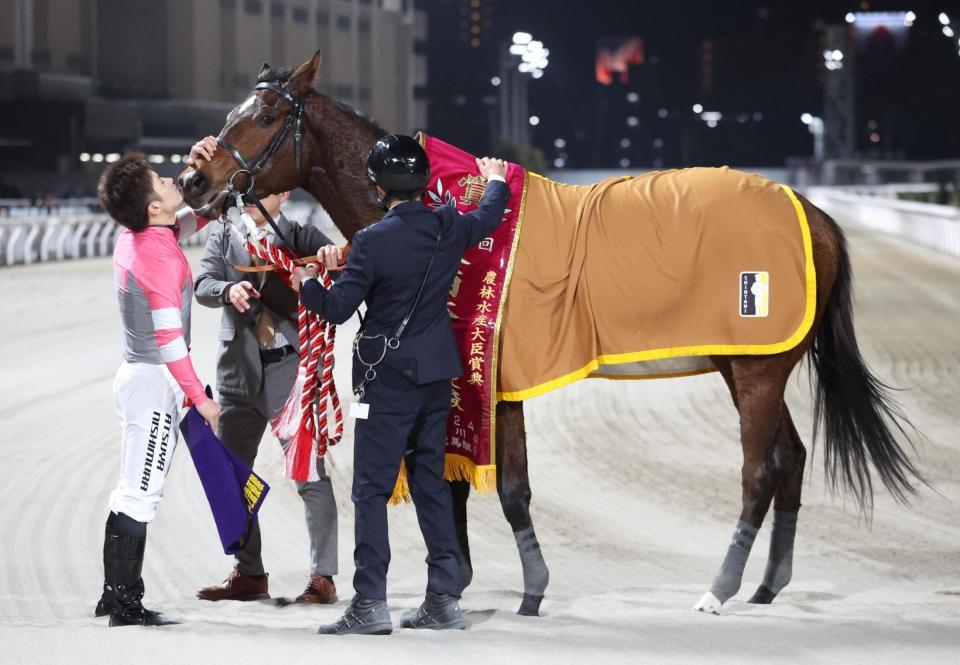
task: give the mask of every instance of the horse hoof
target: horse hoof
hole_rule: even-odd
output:
[[[748,601],[748,603],[757,604],[770,604],[778,594],[764,585],[761,585],[754,594]]]
[[[707,592],[693,608],[695,611],[719,614],[719,611],[722,606],[722,602],[717,599],[712,592]]]
[[[524,594],[521,605],[517,613],[522,616],[539,616],[539,608],[543,599],[543,595],[537,596],[539,595]]]

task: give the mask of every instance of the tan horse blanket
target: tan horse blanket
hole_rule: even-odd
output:
[[[536,396],[586,377],[645,378],[686,375],[712,371],[709,355],[772,354],[788,350],[803,340],[814,319],[816,286],[809,228],[803,209],[792,190],[760,176],[724,168],[690,168],[608,180],[589,186],[563,185],[528,172],[520,228],[500,331],[497,399],[517,401]]]

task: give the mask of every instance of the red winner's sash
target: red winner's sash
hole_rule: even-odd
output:
[[[466,252],[450,291],[448,307],[465,370],[462,376],[453,380],[451,410],[448,422],[444,477],[448,480],[468,480],[478,492],[491,492],[496,486],[495,449],[495,420],[497,377],[497,352],[501,318],[509,284],[522,221],[527,173],[520,165],[509,163],[506,179],[510,192],[502,222],[492,235]],[[479,174],[474,156],[424,133],[417,135],[429,158],[431,175],[423,201],[432,208],[453,204],[461,213],[477,209],[487,181]],[[395,503],[409,497],[405,468],[402,468],[391,502]]]

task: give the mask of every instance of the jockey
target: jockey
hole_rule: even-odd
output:
[[[184,199],[172,179],[158,177],[142,154],[130,154],[107,166],[99,180],[98,195],[105,211],[125,229],[120,233],[112,256],[121,319],[124,361],[115,375],[114,398],[122,429],[120,479],[109,500],[110,513],[105,528],[103,593],[94,613],[98,616],[110,614],[109,626],[170,624],[142,606],[144,586],[141,575],[148,523],[154,518],[178,438],[178,427],[186,396],[215,430],[221,407],[207,396],[189,357],[190,313],[193,286],[190,268],[178,242],[207,223],[187,208],[178,213]]]
[[[359,419],[355,428],[353,498],[355,505],[355,596],[340,621],[319,628],[321,634],[388,634],[393,630],[386,600],[386,575],[390,558],[386,507],[403,460],[407,468],[412,498],[428,553],[428,579],[426,597],[420,608],[402,616],[402,628],[463,628],[465,624],[459,606],[461,582],[449,486],[443,478],[446,424],[451,406],[451,379],[464,371],[447,309],[448,293],[464,253],[494,231],[502,219],[509,191],[505,181],[506,163],[486,158],[476,160],[481,173],[489,182],[478,210],[463,215],[450,205],[432,211],[419,200],[429,180],[429,161],[423,148],[412,137],[388,135],[376,142],[367,160],[368,171],[387,213],[381,221],[356,233],[344,272],[328,292],[316,279],[317,268],[298,268],[293,277],[304,305],[335,325],[345,322],[365,300],[368,310],[355,344],[354,383],[361,402],[353,407]],[[330,246],[319,249],[318,256],[328,268],[339,267],[343,250]]]

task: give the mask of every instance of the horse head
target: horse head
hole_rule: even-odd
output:
[[[183,170],[178,179],[186,203],[206,217],[217,217],[231,189],[243,194],[251,188],[259,198],[294,189],[301,185],[311,169],[317,144],[307,132],[304,109],[307,97],[315,94],[314,83],[319,73],[321,58],[320,51],[293,71],[273,69],[265,62],[259,73],[256,86],[246,99],[230,111],[217,138],[219,147],[212,159]]]

